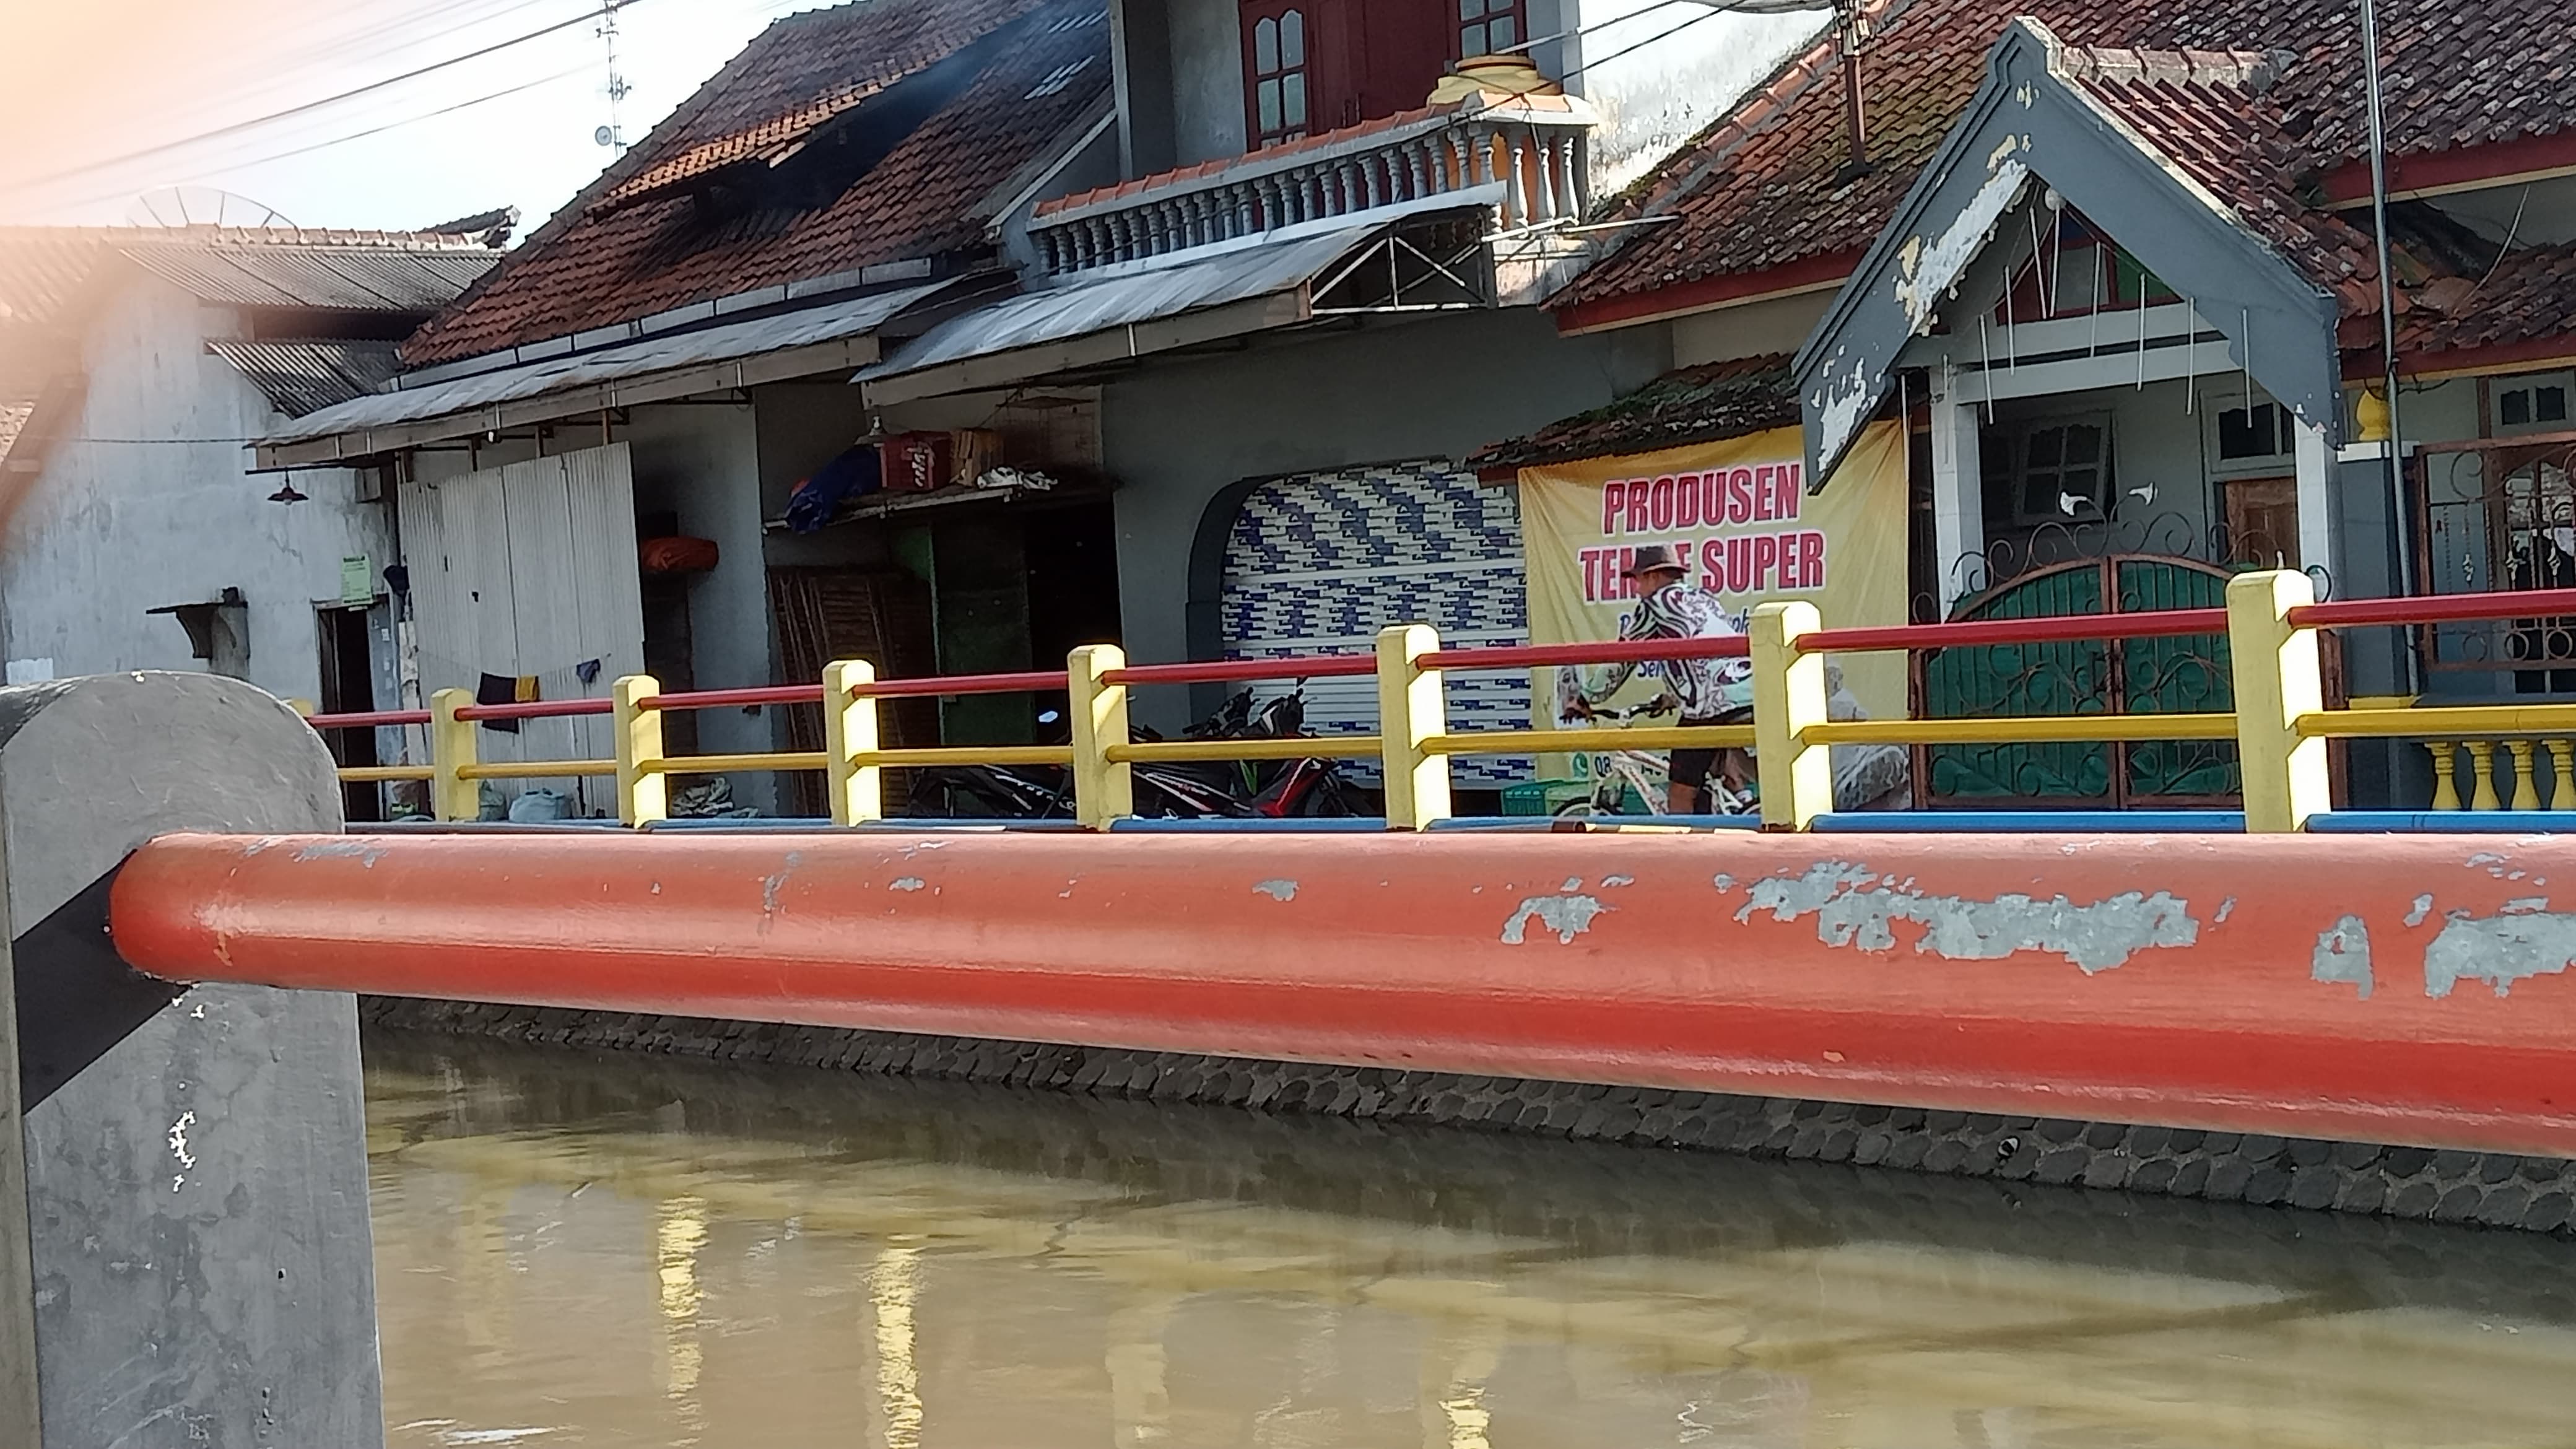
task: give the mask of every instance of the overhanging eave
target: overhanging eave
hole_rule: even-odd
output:
[[[2227,335],[2230,360],[2309,424],[2337,433],[2341,416],[2334,301],[2213,198],[2176,172],[2062,74],[2055,38],[2033,21],[2021,20],[1996,45],[1984,83],[1796,358],[1794,373],[1804,413],[1811,486],[1821,486],[1890,393],[1906,345],[1929,333],[2001,223],[2035,184],[2044,184],[2133,255]]]

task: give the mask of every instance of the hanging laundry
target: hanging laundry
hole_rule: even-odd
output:
[[[595,683],[602,673],[604,662],[600,659],[594,658],[575,665],[575,673],[579,682],[585,686]]]
[[[519,681],[518,677],[498,675],[486,672],[481,674],[476,691],[476,703],[482,705],[496,705],[518,702]],[[484,729],[507,734],[520,734],[522,722],[516,719],[488,720],[479,721]]]

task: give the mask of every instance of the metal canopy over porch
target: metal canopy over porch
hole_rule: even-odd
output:
[[[1328,316],[1477,309],[1492,305],[1491,261],[1483,245],[1498,187],[1486,186],[1145,261],[1095,270],[994,303],[950,320],[857,376],[872,406],[999,387],[1305,323]]]
[[[260,467],[316,466],[474,434],[719,390],[834,372],[871,363],[881,354],[877,331],[956,286],[953,281],[897,288],[782,314],[665,335],[597,350],[455,377],[451,368],[440,380],[363,397],[310,414],[274,432],[259,448]]]

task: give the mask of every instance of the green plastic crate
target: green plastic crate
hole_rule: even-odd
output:
[[[1532,781],[1506,786],[1502,792],[1502,809],[1505,816],[1553,816],[1565,805],[1584,799],[1591,790],[1591,782],[1582,778]]]

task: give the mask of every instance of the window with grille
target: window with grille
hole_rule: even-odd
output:
[[[2258,395],[2250,398],[2213,398],[2207,412],[2210,473],[2217,477],[2267,476],[2295,472],[2296,416],[2274,401]]]
[[[1458,0],[1460,20],[1458,54],[1459,59],[1510,52],[1528,40],[1522,0]]]
[[[2023,524],[2102,522],[2111,511],[2111,468],[2109,417],[2074,418],[1989,429],[1980,440],[1988,516]]]
[[[2562,373],[2494,380],[2489,389],[2495,433],[2501,437],[2526,432],[2557,432],[2576,427],[2576,418],[2571,418],[2571,404],[2576,402],[2576,376]]]
[[[1248,116],[1255,149],[1305,138],[1309,133],[1311,73],[1309,68],[1310,34],[1307,7],[1301,4],[1257,4],[1244,7]]]

